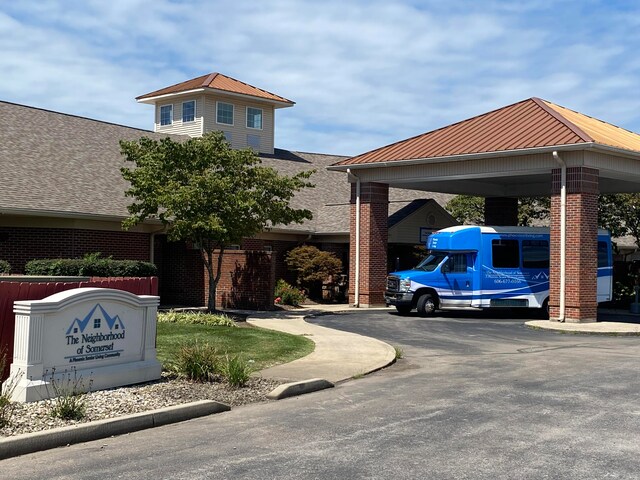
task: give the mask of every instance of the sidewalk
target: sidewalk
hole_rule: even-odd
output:
[[[265,377],[287,382],[295,382],[315,378],[322,378],[334,383],[340,382],[384,368],[395,360],[395,348],[379,340],[357,334],[335,330],[305,322],[304,318],[308,316],[332,312],[384,310],[388,309],[355,309],[345,305],[319,305],[295,310],[273,312],[251,312],[246,321],[255,326],[297,335],[305,335],[316,344],[314,352],[307,356],[291,362],[262,370],[260,374]]]

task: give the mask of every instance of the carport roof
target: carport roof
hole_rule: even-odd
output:
[[[526,153],[526,150],[546,147],[600,145],[629,151],[640,155],[640,135],[608,123],[538,98],[533,97],[505,107],[429,132],[344,160],[335,164],[332,168],[411,160],[512,151],[516,154]]]

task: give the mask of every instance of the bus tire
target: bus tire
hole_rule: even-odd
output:
[[[550,316],[549,305],[549,298],[546,298],[543,303],[541,310],[541,317],[548,320]]]
[[[417,304],[417,310],[420,315],[425,317],[427,316],[431,316],[434,314],[437,307],[433,294],[426,293],[421,295],[418,299]]]
[[[412,308],[413,307],[404,305],[402,306],[396,306],[396,311],[397,309],[398,314],[403,315],[407,315],[411,312]]]

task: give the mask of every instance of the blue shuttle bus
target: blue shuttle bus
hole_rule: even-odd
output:
[[[518,227],[458,226],[444,229],[429,235],[427,242],[428,256],[413,269],[391,273],[388,277],[385,294],[386,304],[395,306],[399,314],[407,314],[414,308],[423,316],[431,315],[438,309],[480,309],[496,307],[537,308],[548,314],[549,292],[549,232],[548,228]],[[611,237],[607,231],[599,230],[597,243],[598,255],[597,302],[611,301],[613,277]]]

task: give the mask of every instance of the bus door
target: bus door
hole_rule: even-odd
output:
[[[465,253],[450,253],[446,262],[442,265],[441,270],[445,283],[447,292],[441,296],[441,302],[443,306],[460,307],[470,306],[472,301],[473,288],[474,284],[473,265],[476,253],[463,252]]]

